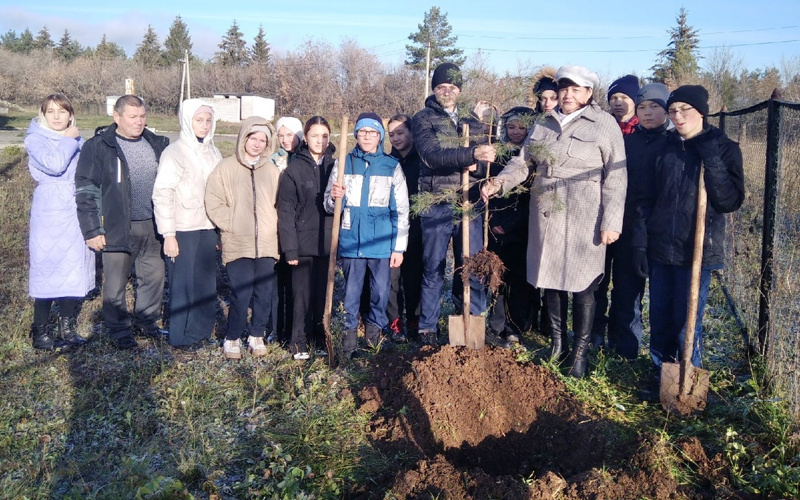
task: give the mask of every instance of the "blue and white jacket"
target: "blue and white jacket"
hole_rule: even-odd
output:
[[[409,203],[406,182],[402,168],[396,159],[384,153],[381,148],[377,153],[364,153],[357,145],[346,158],[344,182],[345,192],[342,205],[343,209],[338,253],[341,258],[373,258],[378,259],[389,258],[393,252],[402,253],[406,251],[409,229]],[[332,170],[325,193],[325,209],[332,214],[334,208],[334,200],[331,195],[332,187],[338,176],[338,163]]]

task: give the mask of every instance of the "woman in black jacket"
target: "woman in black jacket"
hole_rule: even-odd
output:
[[[280,179],[278,198],[278,225],[281,250],[292,269],[293,320],[290,347],[295,359],[304,360],[309,359],[308,338],[309,333],[317,348],[324,348],[324,333],[322,325],[332,224],[332,215],[326,212],[323,205],[325,188],[335,161],[333,155],[335,148],[329,143],[330,126],[322,116],[313,116],[304,126],[304,139]]]
[[[701,164],[708,198],[699,301],[692,364],[702,367],[702,320],[710,283],[711,270],[722,268],[724,261],[725,214],[737,210],[744,200],[742,155],[738,144],[728,138],[723,132],[707,123],[708,107],[708,92],[701,86],[681,86],[671,93],[667,102],[668,113],[676,129],[668,133],[664,147],[656,154],[650,182],[636,198],[637,212],[633,230],[634,262],[641,276],[646,276],[649,267],[650,293],[651,357],[657,369],[665,362],[675,362],[685,331],[695,233],[698,186]]]

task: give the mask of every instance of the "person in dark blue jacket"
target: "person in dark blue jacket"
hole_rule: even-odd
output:
[[[692,359],[693,366],[701,367],[703,336],[702,321],[710,283],[711,270],[723,268],[724,260],[725,214],[737,210],[744,200],[744,189],[742,157],[739,145],[705,120],[709,110],[707,89],[697,85],[686,85],[678,88],[671,93],[667,102],[668,113],[676,130],[667,134],[666,143],[655,156],[649,181],[635,198],[636,212],[633,224],[633,262],[640,275],[647,276],[649,271],[650,289],[651,357],[658,374],[663,362],[676,362],[685,332],[696,224],[698,185],[701,167],[708,197],[698,311]],[[657,388],[657,374],[652,385]]]
[[[343,198],[341,227],[338,254],[341,259],[346,283],[344,300],[346,333],[342,343],[344,353],[347,358],[356,350],[359,305],[367,269],[370,273],[370,308],[364,320],[366,340],[372,345],[378,344],[381,334],[388,326],[386,311],[390,288],[390,269],[400,267],[407,246],[409,227],[409,202],[405,176],[398,160],[385,153],[382,148],[385,133],[381,119],[375,113],[361,113],[354,126],[357,145],[347,156],[345,165],[334,165],[325,194],[325,207],[328,212],[334,212],[334,199]],[[337,183],[338,168],[344,168],[344,185]]]

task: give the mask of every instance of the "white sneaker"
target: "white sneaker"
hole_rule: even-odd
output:
[[[237,340],[230,340],[226,339],[223,344],[223,354],[226,359],[241,359],[241,351],[238,338]]]
[[[252,337],[251,335],[248,339],[249,349],[250,354],[255,357],[259,357],[264,356],[268,353],[265,346],[263,337]]]
[[[310,355],[307,351],[303,351],[294,354],[293,357],[294,360],[308,360],[310,359]]]

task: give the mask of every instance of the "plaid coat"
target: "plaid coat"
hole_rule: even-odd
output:
[[[580,114],[562,127],[556,112],[542,116],[535,122],[521,151],[497,177],[502,181],[504,193],[525,180],[529,174],[528,162],[533,162],[535,173],[531,194],[527,256],[527,279],[534,287],[581,293],[599,276],[604,273],[606,247],[600,243],[600,231],[621,232],[627,184],[626,160],[622,133],[614,118],[593,103],[583,109]]]

